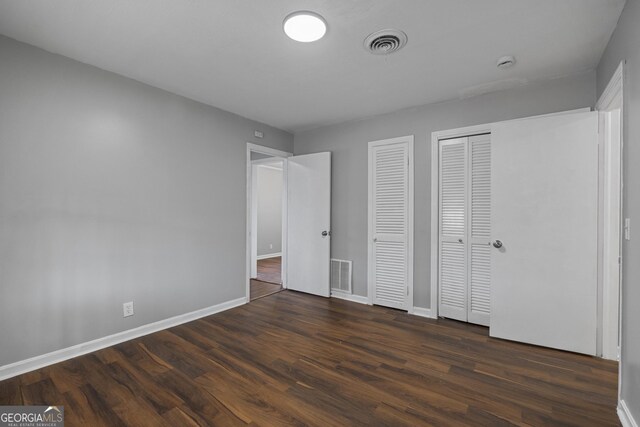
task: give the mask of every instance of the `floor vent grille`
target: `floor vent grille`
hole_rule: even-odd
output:
[[[331,259],[331,289],[333,290],[351,294],[352,292],[352,261],[336,259]]]

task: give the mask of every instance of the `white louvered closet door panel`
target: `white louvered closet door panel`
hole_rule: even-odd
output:
[[[450,140],[440,141],[439,158],[439,198],[440,202],[439,211],[439,314],[446,317],[463,321],[467,321],[467,251],[465,243],[467,226],[467,138],[459,138]]]
[[[491,252],[491,142],[490,135],[471,136],[468,143],[470,176],[469,180],[470,188],[469,202],[470,230],[470,235],[467,255],[469,260],[468,291],[468,322],[489,326],[490,316]]]
[[[408,309],[408,256],[407,252],[408,232],[409,182],[408,175],[409,147],[407,142],[371,147],[372,185],[372,230],[373,234],[372,257],[373,264],[370,271],[373,281],[373,304],[402,309]]]

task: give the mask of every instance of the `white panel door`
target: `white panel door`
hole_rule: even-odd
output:
[[[439,196],[440,201],[439,214],[439,315],[445,317],[463,321],[467,321],[467,295],[468,291],[467,278],[467,252],[465,241],[467,234],[467,158],[468,138],[460,138],[440,141],[439,160]]]
[[[490,336],[594,355],[596,350],[597,264],[598,117],[596,112],[589,112],[537,118],[495,124],[492,131],[492,220],[491,225],[493,239],[502,241],[502,247],[491,251],[491,305]]]
[[[326,297],[330,297],[330,224],[331,202],[331,153],[325,152],[298,156],[288,157],[288,229],[287,233],[288,247],[288,289],[304,292]]]
[[[369,279],[371,283],[372,299],[373,304],[407,310],[410,305],[410,264],[409,259],[412,255],[410,246],[412,189],[410,183],[410,159],[413,137],[409,137],[369,143],[370,171],[369,183],[370,187],[370,240]]]

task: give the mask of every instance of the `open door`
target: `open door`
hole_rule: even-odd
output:
[[[597,280],[598,146],[598,114],[594,111],[527,119],[495,124],[492,130],[492,161],[491,192],[492,196],[491,301],[490,336],[593,355],[596,353],[597,319]]]
[[[289,157],[287,161],[288,165],[288,263],[288,289],[326,297],[330,297],[330,224],[331,202],[331,152],[319,153]]]

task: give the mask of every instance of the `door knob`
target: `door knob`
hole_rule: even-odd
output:
[[[493,243],[493,245],[494,247],[499,249],[500,248],[504,245],[503,244],[500,240],[495,240]]]
[[[320,234],[324,237],[329,236],[331,233],[330,232],[325,230],[326,231],[324,231]]]
[[[463,243],[463,239],[459,238],[461,239],[458,239],[459,244],[460,243]]]

